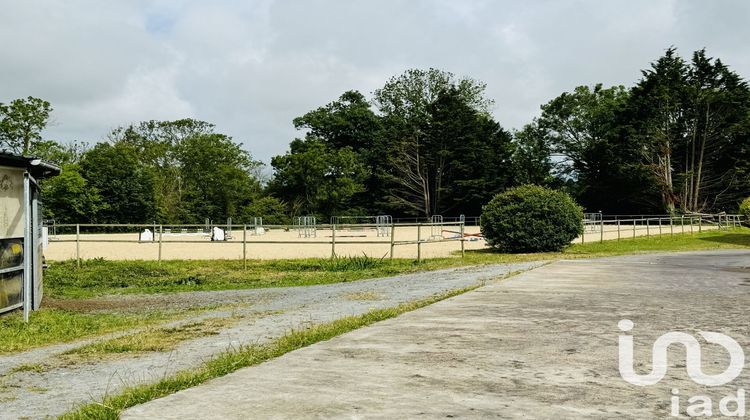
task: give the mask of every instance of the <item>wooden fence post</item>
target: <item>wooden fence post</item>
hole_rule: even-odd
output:
[[[247,269],[247,224],[243,225],[243,269]]]
[[[418,232],[417,233],[417,261],[420,262],[421,260],[421,224],[417,223]]]
[[[391,231],[390,240],[390,257],[391,261],[394,257],[395,239],[395,222],[392,221]]]
[[[160,263],[162,259],[162,243],[163,229],[163,225],[159,225],[159,231],[158,250],[158,262]]]
[[[620,221],[621,220],[617,219],[617,240],[619,241],[621,239],[620,226]]]
[[[332,242],[331,257],[332,259],[336,257],[335,247],[336,243],[336,228],[335,224],[333,224],[331,225],[332,233]]]
[[[461,224],[460,233],[461,253],[463,259],[465,256],[465,239],[464,235],[465,229],[465,225],[463,222]]]
[[[81,263],[80,256],[80,225],[76,223],[76,264],[77,268],[80,268]]]

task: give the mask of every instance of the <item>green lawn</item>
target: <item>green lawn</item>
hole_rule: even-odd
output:
[[[680,234],[673,237],[668,236],[610,241],[574,245],[560,253],[520,254],[505,254],[489,251],[468,251],[465,258],[452,257],[432,259],[420,262],[404,259],[377,259],[362,257],[334,259],[266,260],[249,261],[247,269],[243,269],[241,261],[229,260],[145,261],[120,261],[92,260],[84,261],[78,270],[73,261],[52,262],[45,276],[45,293],[52,298],[83,298],[110,294],[155,293],[186,291],[301,286],[350,281],[459,266],[569,258],[597,257],[642,252],[695,250],[750,247],[750,229],[745,228],[724,232],[711,231],[698,234]]]
[[[205,261],[165,261],[160,264],[149,261],[109,261],[97,260],[85,261],[79,270],[73,262],[54,262],[46,273],[45,290],[48,306],[31,314],[31,322],[24,324],[20,311],[0,316],[0,354],[21,351],[31,348],[56,343],[65,342],[115,331],[122,331],[171,319],[178,319],[209,308],[198,308],[168,311],[131,311],[98,307],[90,298],[103,295],[129,293],[158,293],[186,291],[296,286],[342,282],[421,271],[461,266],[573,258],[590,258],[646,252],[703,250],[727,248],[750,248],[750,228],[731,231],[644,238],[575,245],[560,253],[522,254],[504,254],[488,251],[467,252],[465,258],[456,257],[426,260],[420,263],[410,260],[381,260],[362,258],[332,260],[326,259],[263,261],[250,261],[246,271],[241,262],[217,260]]]

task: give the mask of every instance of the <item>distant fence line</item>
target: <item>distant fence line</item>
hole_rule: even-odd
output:
[[[735,214],[692,214],[675,216],[671,215],[629,215],[631,218],[624,218],[619,215],[606,215],[599,213],[587,213],[584,222],[584,228],[581,237],[581,243],[585,243],[587,238],[593,237],[601,242],[605,241],[605,235],[616,234],[616,240],[639,236],[636,232],[645,230],[645,237],[668,234],[673,235],[677,233],[700,233],[706,230],[723,230],[740,227],[746,220],[743,215]],[[591,217],[588,215],[596,215],[600,217]]]
[[[461,222],[421,223],[398,223],[392,222],[387,227],[385,239],[377,240],[355,240],[337,239],[336,233],[344,230],[372,228],[381,232],[385,227],[381,224],[318,224],[310,226],[290,225],[226,225],[211,224],[208,229],[227,227],[225,240],[210,241],[217,243],[243,244],[242,254],[243,266],[247,267],[247,244],[282,244],[329,245],[331,249],[331,258],[336,257],[336,245],[390,245],[389,257],[393,259],[395,246],[416,245],[418,262],[422,260],[422,246],[432,243],[456,241],[460,243],[461,258],[465,256],[465,224]],[[164,240],[165,236],[196,235],[211,236],[205,224],[93,224],[56,224],[48,239],[49,243],[76,243],[76,262],[79,267],[81,259],[80,243],[137,243],[152,242],[158,244],[158,252],[157,261],[161,261],[163,243],[200,243],[199,241],[175,239]],[[317,231],[330,232],[330,240],[311,239],[283,240],[248,240],[248,236],[256,235],[259,228],[266,230],[278,229],[289,231],[300,229],[313,229]],[[105,229],[112,229],[116,231],[107,233],[135,233],[131,229],[145,229],[153,229],[152,239],[148,241],[137,239],[115,239],[81,238],[81,234],[102,234]],[[395,240],[397,228],[413,228],[416,227],[416,238],[412,240]],[[451,231],[455,235],[447,238],[442,236],[442,228],[453,226],[456,231]],[[67,229],[75,229],[74,232],[61,234],[76,237],[68,239],[57,238],[56,236]],[[242,232],[241,238],[233,238],[232,228]],[[435,240],[436,227],[441,233],[440,240]],[[317,238],[317,236],[306,236],[299,238]]]
[[[466,234],[465,227],[479,218],[446,218],[440,223],[405,222],[395,218],[376,219],[379,223],[335,223],[317,224],[311,219],[313,224],[303,223],[287,225],[264,225],[257,223],[261,218],[256,218],[254,224],[232,224],[231,219],[225,224],[206,223],[202,224],[159,224],[153,223],[131,224],[57,224],[50,220],[48,243],[75,243],[75,256],[78,266],[81,260],[80,243],[141,243],[148,242],[158,244],[157,261],[161,261],[163,243],[202,243],[197,240],[180,238],[194,236],[210,237],[214,227],[222,228],[227,237],[210,243],[242,244],[242,265],[247,266],[247,244],[274,244],[325,245],[330,246],[330,257],[337,257],[336,245],[389,245],[389,251],[385,256],[393,257],[395,247],[401,246],[416,245],[418,262],[422,260],[422,246],[434,243],[455,241],[460,242],[461,257],[465,256],[465,242],[478,234]],[[609,215],[598,213],[587,213],[583,223],[583,231],[578,243],[634,238],[640,236],[672,235],[686,233],[699,233],[705,230],[724,230],[741,226],[747,220],[740,214],[703,214],[672,216],[666,215],[630,215],[626,218],[621,215]],[[269,230],[299,231],[299,238],[294,240],[282,239],[271,240],[257,239],[248,240],[248,236],[258,236]],[[104,238],[81,237],[81,235],[110,234],[140,234],[145,228],[153,232],[150,240],[119,238],[108,239]],[[378,239],[348,240],[342,231],[353,230],[376,229]],[[407,240],[396,240],[396,229],[416,227],[415,238]],[[325,239],[318,239],[317,231],[330,236]],[[443,232],[449,232],[452,236],[444,237]],[[241,232],[241,237],[233,237],[237,232]],[[438,216],[432,220],[441,220]],[[316,233],[311,235],[310,229]]]

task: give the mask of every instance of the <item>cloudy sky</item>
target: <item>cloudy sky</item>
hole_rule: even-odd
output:
[[[506,128],[519,128],[536,115],[540,104],[577,85],[597,83],[630,85],[639,78],[639,72],[672,44],[685,56],[704,46],[743,76],[750,77],[750,25],[750,1],[563,1],[371,0],[120,1],[74,0],[59,1],[0,0],[0,103],[31,95],[49,100],[54,108],[53,119],[44,136],[63,141],[99,141],[113,127],[150,119],[164,120],[190,117],[216,123],[218,132],[228,133],[264,162],[285,151],[291,138],[299,135],[290,124],[293,118],[337,98],[344,90],[357,89],[368,95],[390,77],[410,68],[434,67],[487,82],[487,95],[496,101],[494,116]]]

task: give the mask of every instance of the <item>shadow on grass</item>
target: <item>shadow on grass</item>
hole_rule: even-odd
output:
[[[746,233],[731,233],[718,236],[710,236],[706,237],[698,238],[699,240],[704,241],[726,244],[750,247],[750,234]]]

